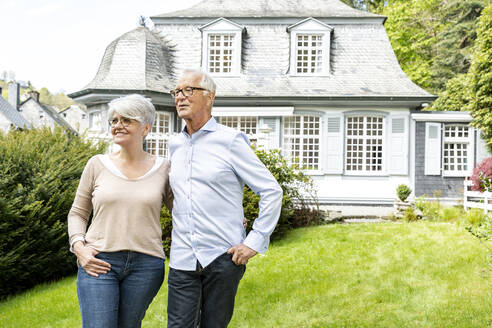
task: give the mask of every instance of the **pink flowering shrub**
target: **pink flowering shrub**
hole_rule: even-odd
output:
[[[492,191],[492,156],[487,158],[480,163],[474,168],[473,173],[471,179],[473,184],[471,189],[475,191],[482,191],[480,192],[488,191]]]

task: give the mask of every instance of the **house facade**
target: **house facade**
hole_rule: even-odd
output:
[[[80,134],[85,132],[88,128],[87,114],[80,106],[76,105],[72,105],[58,112],[59,115],[75,130]]]
[[[324,204],[392,204],[397,186],[402,183],[411,186],[416,195],[427,193],[433,185],[428,178],[440,179],[449,199],[461,198],[454,181],[468,175],[476,160],[477,134],[468,124],[468,118],[450,122],[443,118],[437,132],[426,124],[439,122],[427,119],[422,109],[436,98],[413,83],[400,68],[384,28],[385,17],[353,9],[337,0],[253,0],[245,1],[221,0],[205,0],[188,9],[151,17],[156,27],[151,31],[143,26],[122,35],[108,46],[96,76],[85,88],[68,96],[88,107],[89,129],[96,136],[108,138],[107,105],[110,100],[128,93],[140,93],[151,99],[158,111],[156,123],[147,139],[147,150],[166,157],[168,135],[179,132],[182,125],[175,112],[174,103],[169,93],[181,72],[187,68],[200,68],[210,73],[217,83],[217,92],[212,115],[221,123],[243,131],[253,140],[266,139],[261,142],[267,148],[279,148],[290,163],[295,163],[313,177],[317,185],[319,201]],[[452,156],[443,136],[439,159],[440,171],[422,171],[422,150],[425,157],[436,156],[435,152],[426,153],[434,144],[428,140],[429,133],[447,134],[449,123],[466,127],[468,140],[466,157],[456,149]],[[442,170],[451,157],[455,160],[466,158],[468,164]],[[462,145],[463,138],[454,140]],[[460,135],[459,128],[452,133]]]
[[[56,126],[61,126],[66,130],[76,134],[77,132],[58,112],[54,107],[44,104],[39,101],[39,93],[36,91],[30,91],[26,100],[20,102],[20,85],[16,82],[9,82],[9,98],[8,102],[0,96],[0,129],[7,132],[13,128],[17,128],[21,129],[26,128],[31,128],[48,127],[52,129]]]
[[[55,108],[49,105],[41,103],[39,100],[39,93],[36,91],[31,91],[28,98],[20,103],[18,108],[23,117],[30,123],[32,127],[36,128],[43,127],[48,127],[52,129],[56,126],[60,126],[67,130],[73,133],[77,134],[77,132],[58,112]]]

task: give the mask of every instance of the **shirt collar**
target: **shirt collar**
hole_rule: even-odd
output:
[[[196,133],[200,131],[216,131],[217,129],[218,124],[217,123],[213,116],[199,129],[199,130],[194,133]],[[186,127],[186,123],[182,129],[182,133],[188,134]]]

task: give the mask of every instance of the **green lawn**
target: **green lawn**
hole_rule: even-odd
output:
[[[331,225],[294,230],[283,240],[272,245],[266,256],[256,257],[251,261],[239,288],[234,316],[230,327],[451,327],[492,327],[492,268],[487,263],[487,250],[479,241],[463,229],[451,224],[442,223],[419,222],[415,223],[387,223],[377,224]],[[0,304],[0,327],[79,327],[80,323],[75,288],[75,278],[71,277],[54,284],[40,286],[28,292]],[[165,284],[147,313],[143,327],[164,327],[167,289]]]

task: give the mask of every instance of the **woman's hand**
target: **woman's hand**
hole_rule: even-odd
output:
[[[77,257],[79,263],[84,270],[91,276],[98,277],[99,274],[105,274],[110,271],[111,267],[110,264],[95,257],[98,253],[95,249],[85,246],[82,241],[77,241],[73,246],[74,251]]]

